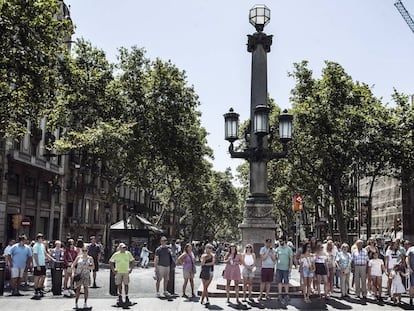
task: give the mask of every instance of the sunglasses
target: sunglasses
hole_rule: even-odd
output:
[[[253,249],[251,248],[253,247],[250,246],[246,247],[246,249]]]
[[[86,249],[81,250],[84,252],[85,252],[89,251]]]

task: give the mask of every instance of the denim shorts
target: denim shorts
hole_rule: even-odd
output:
[[[243,278],[253,278],[255,273],[254,272],[254,271],[249,270],[245,267],[244,266],[242,273]]]
[[[282,283],[287,284],[289,283],[289,271],[287,270],[282,270],[276,269],[276,284]]]
[[[311,271],[310,270],[308,267],[303,267],[303,277],[309,278],[313,278],[314,277],[314,273]]]

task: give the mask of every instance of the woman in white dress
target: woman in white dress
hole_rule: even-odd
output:
[[[400,263],[399,264],[395,264],[393,269],[389,275],[389,277],[392,281],[391,282],[391,294],[394,304],[401,304],[401,295],[406,292],[405,286],[403,285],[402,278],[400,277],[405,276],[406,278],[407,274],[403,271],[403,267]]]

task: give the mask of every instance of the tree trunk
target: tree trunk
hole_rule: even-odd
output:
[[[349,242],[348,240],[348,236],[347,225],[345,221],[344,216],[341,197],[340,182],[340,180],[336,179],[335,179],[331,186],[334,203],[335,209],[336,214],[335,217],[337,220],[340,237],[341,242]]]

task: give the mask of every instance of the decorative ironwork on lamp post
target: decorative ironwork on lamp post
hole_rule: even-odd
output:
[[[291,140],[293,116],[285,110],[279,117],[279,139],[283,146],[282,152],[278,153],[274,152],[271,147],[271,142],[273,138],[273,132],[269,125],[269,112],[267,86],[267,54],[270,50],[273,36],[263,33],[264,26],[270,22],[270,10],[264,5],[256,5],[250,10],[249,22],[256,28],[257,32],[248,36],[247,50],[252,53],[250,121],[244,135],[248,146],[242,151],[234,151],[234,143],[239,137],[239,115],[231,108],[229,112],[224,114],[225,124],[225,139],[230,142],[229,152],[232,158],[242,158],[248,160],[250,164],[250,193],[244,209],[243,223],[239,225],[242,231],[242,240],[243,244],[249,243],[262,242],[267,238],[274,238],[276,225],[272,217],[273,202],[268,193],[267,164],[270,160],[285,158],[288,153],[287,143]]]

